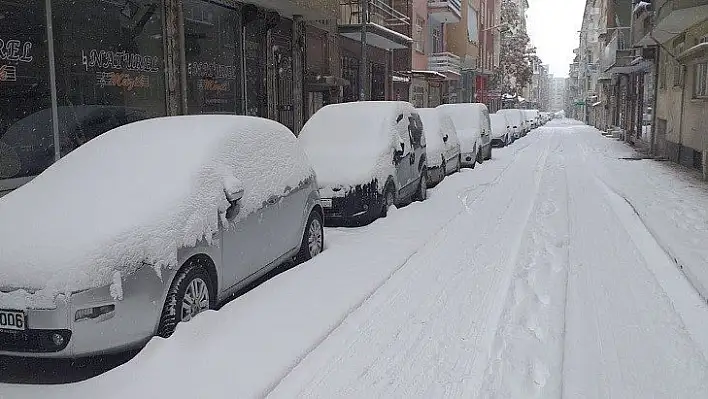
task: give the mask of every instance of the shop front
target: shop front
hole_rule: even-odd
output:
[[[232,1],[174,0],[0,0],[0,188],[0,194],[19,187],[85,142],[115,127],[143,119],[167,115],[196,114],[245,114],[275,119],[296,131],[302,125],[304,110],[303,73],[305,57],[304,20],[296,15],[298,2],[282,1],[283,12],[251,4]],[[307,11],[313,19],[318,10]]]

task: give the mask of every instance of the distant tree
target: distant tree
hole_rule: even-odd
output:
[[[522,28],[522,19],[517,6],[512,0],[503,0],[501,4],[501,38],[500,61],[499,66],[495,71],[493,82],[496,88],[502,91],[502,93],[517,94],[521,92],[522,88],[530,83],[533,73],[531,62],[535,54],[535,48],[529,48],[529,36]]]

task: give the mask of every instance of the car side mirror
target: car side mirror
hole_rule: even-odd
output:
[[[244,195],[244,191],[241,187],[232,191],[225,191],[226,197],[230,204],[229,208],[226,211],[225,217],[229,221],[233,221],[236,217],[240,211],[241,206],[240,202]]]
[[[443,138],[443,140],[446,144],[449,138],[448,134],[447,136],[446,134]]]
[[[227,199],[231,204],[235,203],[239,201],[243,198],[244,193],[244,189],[243,188],[239,188],[231,191],[225,191],[225,194]]]
[[[397,149],[394,151],[394,155],[396,160],[400,159],[403,155],[405,151],[405,144],[401,142],[400,145],[400,149]]]

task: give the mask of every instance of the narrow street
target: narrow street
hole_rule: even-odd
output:
[[[617,179],[634,176],[634,193],[661,197],[663,193],[645,177],[625,173],[632,164],[655,161],[617,161],[631,153],[629,148],[576,121],[555,120],[505,149],[494,150],[493,160],[450,177],[429,191],[429,199],[392,212],[388,217],[363,228],[326,230],[327,249],[320,256],[270,280],[216,312],[205,313],[192,322],[179,325],[176,334],[168,340],[155,339],[131,361],[94,379],[63,386],[0,384],[0,398],[141,397],[204,397],[203,386],[209,386],[209,397],[363,397],[587,398],[708,397],[708,307],[699,294],[700,287],[683,274],[666,250],[672,246],[651,230],[633,209],[632,199],[613,189]],[[697,209],[708,197],[704,186],[688,188],[698,195],[689,200]],[[191,384],[176,383],[181,377],[200,382]]]

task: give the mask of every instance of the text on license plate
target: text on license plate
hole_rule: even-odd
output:
[[[0,329],[19,330],[26,330],[25,316],[24,312],[20,311],[10,310],[0,310]]]
[[[326,198],[322,198],[321,201],[322,206],[328,208],[332,208],[332,199]]]

